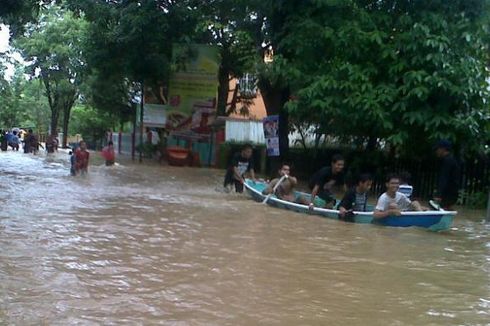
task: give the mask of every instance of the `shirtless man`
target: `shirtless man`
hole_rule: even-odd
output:
[[[278,171],[279,177],[272,180],[267,187],[262,193],[265,195],[271,194],[274,188],[283,176],[287,175],[288,177],[284,179],[278,187],[277,187],[275,195],[280,199],[287,201],[294,202],[298,202],[304,204],[308,204],[308,202],[304,199],[295,195],[294,188],[297,184],[297,178],[290,176],[290,165],[286,163],[283,163],[280,170]]]

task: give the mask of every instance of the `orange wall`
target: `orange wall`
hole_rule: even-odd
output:
[[[235,110],[228,116],[235,119],[256,120],[261,120],[267,116],[265,105],[259,91],[254,99],[246,99],[251,102],[245,110],[242,110],[245,106],[243,102],[238,99]],[[236,87],[237,83],[237,79],[231,79],[230,84],[230,88],[228,96],[228,101],[227,110],[231,109],[231,106],[233,101],[233,97]],[[242,111],[247,111],[246,115],[239,113]],[[239,93],[238,96],[239,99]]]

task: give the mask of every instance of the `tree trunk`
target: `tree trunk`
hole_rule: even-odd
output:
[[[229,71],[222,66],[224,65],[220,65],[218,76],[219,84],[218,88],[217,111],[217,116],[222,116],[226,115],[226,113],[229,91],[229,81],[230,83],[229,75]]]
[[[373,136],[369,136],[368,140],[367,147],[366,146],[367,151],[374,151],[376,149],[377,141],[377,137]]]
[[[279,169],[280,162],[289,158],[289,115],[284,106],[289,97],[289,90],[286,88],[272,86],[269,81],[261,79],[258,84],[266,109],[268,115],[279,115],[279,142],[280,156],[271,159],[271,165],[272,171]]]
[[[76,90],[72,90],[63,101],[63,135],[62,146],[63,148],[67,148],[68,139],[69,123],[71,112],[71,110],[75,102],[77,97],[77,93]]]
[[[72,106],[70,105],[69,107],[65,107],[64,109],[63,120],[63,126],[62,124],[63,130],[62,148],[67,148],[68,138],[68,134],[69,120]]]
[[[58,127],[59,115],[59,108],[55,107],[52,107],[51,110],[51,116],[50,127],[51,129],[50,134],[56,136],[57,131]]]

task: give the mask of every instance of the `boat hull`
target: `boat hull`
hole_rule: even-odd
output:
[[[451,211],[428,211],[424,212],[404,212],[399,216],[389,216],[385,218],[375,219],[372,212],[355,212],[350,222],[366,224],[373,224],[392,227],[419,227],[428,229],[432,231],[441,231],[450,229],[454,218],[457,212]],[[271,206],[296,212],[305,214],[322,216],[326,218],[339,219],[339,211],[335,209],[330,209],[320,208],[317,206],[322,206],[321,200],[315,200],[316,207],[311,210],[305,205],[290,202],[282,200],[272,195],[266,203]],[[262,182],[254,182],[247,179],[245,183],[245,188],[254,200],[261,202],[267,197],[261,193],[267,185]],[[297,192],[297,196],[302,196],[309,199],[309,194]]]

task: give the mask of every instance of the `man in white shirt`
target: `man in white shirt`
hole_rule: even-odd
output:
[[[406,196],[398,191],[400,184],[400,178],[395,175],[389,175],[387,179],[386,186],[387,190],[379,198],[373,214],[374,218],[383,218],[389,216],[396,216],[401,215],[401,212],[411,210],[419,211],[423,210],[420,204],[416,201],[412,201]]]

